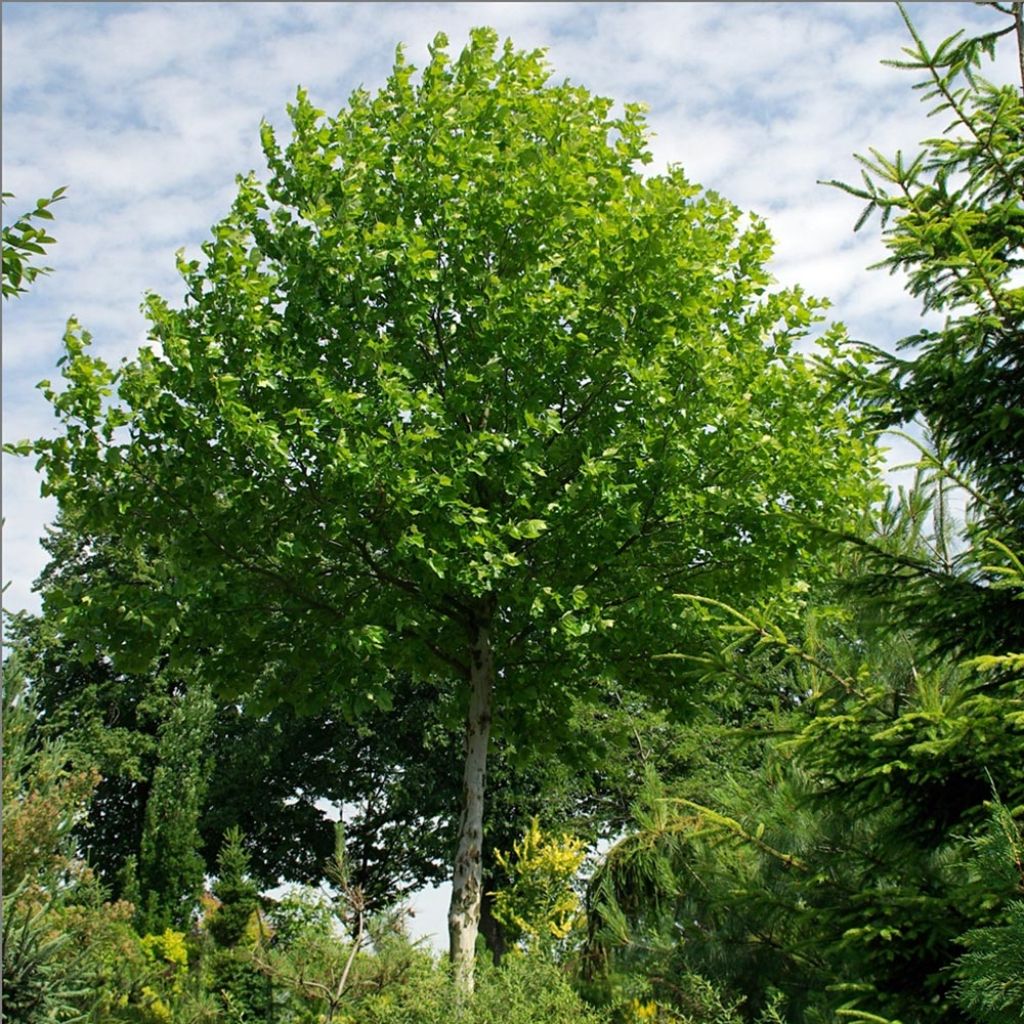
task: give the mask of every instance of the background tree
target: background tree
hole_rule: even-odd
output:
[[[158,657],[148,673],[120,673],[107,658],[64,639],[50,618],[19,615],[8,620],[7,639],[30,681],[36,713],[32,729],[42,738],[60,738],[80,763],[96,767],[100,778],[77,842],[93,868],[114,893],[143,907],[149,899],[186,915],[144,922],[141,930],[157,932],[188,919],[187,892],[195,895],[196,883],[172,886],[172,878],[200,853],[207,873],[216,875],[221,836],[234,825],[245,829],[253,876],[269,889],[283,880],[315,884],[324,877],[324,836],[332,827],[321,803],[343,804],[352,872],[373,911],[381,910],[413,888],[443,880],[458,818],[459,738],[443,725],[437,689],[408,679],[396,709],[347,722],[341,710],[329,705],[312,715],[299,716],[285,704],[259,715],[247,711],[244,700],[221,704],[199,732],[187,725],[204,704],[202,672],[175,675],[166,671],[167,654]],[[533,816],[543,815],[546,827],[567,830],[591,842],[622,829],[643,763],[654,761],[671,773],[671,746],[683,731],[635,696],[624,709],[610,693],[603,704],[575,708],[568,741],[553,749],[516,749],[501,741],[493,748],[483,854],[486,890],[494,887],[493,850],[509,848]],[[69,532],[56,530],[47,542],[54,557],[40,581],[48,597],[83,573],[70,601],[89,593],[100,566],[95,541],[89,566],[76,557]],[[491,949],[500,949],[501,938],[485,891],[482,923]],[[157,850],[168,874],[139,866],[144,846],[150,859]],[[170,814],[156,810],[162,792],[171,799]],[[638,729],[644,731],[643,750],[637,748]],[[190,808],[182,795],[198,794]]]
[[[672,671],[648,660],[671,636],[679,586],[731,595],[779,581],[812,544],[789,511],[837,525],[862,503],[873,452],[822,375],[793,351],[819,308],[796,291],[768,291],[769,236],[763,224],[687,182],[680,169],[644,178],[638,167],[649,160],[639,108],[611,119],[611,103],[570,84],[552,85],[540,54],[497,49],[494,33],[478,30],[458,60],[450,61],[440,36],[419,84],[402,58],[376,98],[358,91],[336,118],[324,118],[301,92],[291,112],[295,135],[284,150],[264,127],[270,182],[242,179],[232,211],[204,247],[205,263],[181,261],[189,298],[179,310],[152,296],[147,306],[155,345],[115,372],[88,352],[88,336],[71,323],[63,363],[65,390],[46,389],[65,427],[60,437],[34,443],[49,494],[86,529],[156,556],[143,586],[113,581],[89,603],[61,608],[68,629],[100,631],[123,667],[146,662],[172,638],[178,659],[194,650],[223,694],[248,693],[255,705],[341,703],[353,715],[389,705],[402,672],[453,693],[445,726],[465,722],[466,748],[450,922],[452,957],[468,987],[480,905],[484,778],[491,733],[517,743],[556,742],[567,727],[572,700],[593,691],[672,690]]]
[[[206,687],[193,686],[176,706],[161,730],[158,762],[147,804],[138,862],[141,931],[159,932],[170,926],[183,927],[189,924],[203,887],[205,865],[198,851],[199,841],[198,821],[209,771],[206,745],[212,732],[213,703]]]

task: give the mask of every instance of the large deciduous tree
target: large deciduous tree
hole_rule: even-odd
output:
[[[551,80],[541,54],[497,47],[494,33],[480,29],[455,61],[439,35],[420,79],[401,56],[379,94],[358,91],[336,117],[324,117],[301,91],[290,111],[295,133],[285,148],[263,127],[270,180],[240,179],[237,201],[204,247],[205,261],[179,260],[188,295],[180,309],[150,297],[151,344],[116,371],[88,352],[88,336],[73,323],[67,332],[63,390],[46,388],[65,427],[58,437],[35,442],[47,490],[80,528],[140,552],[140,574],[79,595],[65,589],[54,608],[75,630],[98,628],[114,658],[133,665],[162,648],[195,653],[224,692],[306,706],[341,697],[352,715],[391,704],[397,680],[415,677],[449,693],[444,714],[465,723],[463,797],[450,917],[451,951],[464,986],[470,987],[481,894],[481,830],[488,745],[493,729],[514,745],[559,742],[574,696],[677,685],[670,666],[652,664],[648,653],[680,642],[673,593],[680,588],[732,595],[777,581],[794,567],[810,543],[789,512],[835,525],[862,502],[874,450],[811,362],[795,352],[820,308],[796,290],[770,290],[771,239],[763,223],[689,182],[678,167],[650,177],[642,111]]]

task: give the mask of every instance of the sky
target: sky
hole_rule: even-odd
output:
[[[9,1],[2,5],[2,189],[17,196],[4,210],[4,223],[61,185],[68,197],[54,207],[56,244],[46,262],[55,271],[3,308],[3,437],[6,442],[53,433],[56,424],[35,384],[56,375],[64,324],[73,314],[93,336],[96,353],[114,362],[135,353],[147,334],[139,303],[150,290],[176,301],[184,294],[175,270],[175,250],[196,256],[212,225],[229,211],[237,174],[265,170],[257,130],[265,119],[285,138],[286,107],[302,84],[315,105],[334,114],[357,86],[375,90],[383,83],[400,43],[413,64],[422,67],[433,35],[444,30],[457,53],[473,26],[489,25],[522,48],[546,47],[556,80],[568,78],[616,101],[648,104],[654,172],[681,163],[689,178],[766,218],[777,241],[773,275],[832,301],[832,317],[846,324],[851,336],[888,347],[920,326],[920,306],[905,294],[901,279],[867,267],[884,256],[876,223],[854,234],[860,203],[819,179],[859,180],[854,153],[908,151],[943,128],[910,88],[917,76],[881,65],[910,41],[896,6],[888,3],[56,3]],[[3,456],[3,607],[39,609],[32,584],[46,560],[38,541],[55,508],[41,497],[31,460]],[[917,29],[932,46],[961,27],[973,32],[1002,24],[1002,16],[970,3],[909,3]],[[440,897],[420,913],[420,927],[438,928]],[[1007,53],[987,76],[1009,81],[1014,69]]]

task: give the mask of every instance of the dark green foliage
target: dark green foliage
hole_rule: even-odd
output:
[[[186,796],[198,805],[199,846],[207,871],[213,874],[222,835],[236,824],[250,837],[254,876],[269,887],[282,878],[316,883],[331,851],[332,828],[316,801],[345,803],[357,809],[349,827],[363,883],[372,894],[400,893],[406,885],[438,880],[451,841],[443,830],[422,822],[414,809],[452,816],[445,799],[455,800],[454,787],[437,781],[457,758],[457,745],[436,719],[433,693],[412,688],[384,729],[382,714],[354,726],[338,707],[330,706],[313,716],[300,716],[286,704],[259,716],[239,702],[217,705],[205,733],[201,723],[188,724],[205,700],[199,693],[208,688],[202,670],[188,674],[170,667],[176,652],[166,650],[141,672],[120,672],[101,651],[69,641],[56,624],[59,607],[86,600],[104,578],[130,573],[116,538],[90,538],[64,524],[52,530],[44,543],[52,557],[38,583],[49,611],[42,617],[12,616],[5,641],[18,652],[28,674],[39,715],[35,728],[42,737],[59,737],[101,774],[87,828],[79,831],[80,846],[105,883],[117,894],[137,902],[138,890],[123,890],[121,877],[129,858],[139,863],[144,841],[148,845],[147,864],[163,845],[143,836],[169,813],[178,820],[167,834],[180,845],[195,828],[184,821]],[[161,898],[161,876],[143,865],[144,884]],[[170,792],[172,805],[159,812],[148,805]]]
[[[970,931],[961,938],[968,951],[958,962],[960,980],[956,994],[957,1002],[980,1024],[1015,1024],[1024,1018],[1024,901],[1016,901],[1007,907],[1005,924]]]
[[[213,894],[220,903],[206,922],[206,928],[216,945],[223,948],[235,947],[241,940],[260,907],[259,888],[248,874],[248,857],[240,830],[234,828],[227,832],[218,859],[218,877],[213,887]]]
[[[259,971],[252,961],[251,952],[258,942],[265,938],[259,886],[249,875],[249,858],[241,831],[236,826],[226,833],[218,858],[218,876],[211,891],[218,903],[206,917],[204,927],[215,947],[208,954],[210,978],[209,989],[225,1007],[244,1012],[254,1019],[262,1019],[268,1011],[273,999],[271,983]]]
[[[140,847],[137,873],[140,896],[140,927],[143,932],[162,932],[166,927],[187,928],[202,889],[205,865],[199,851],[200,841],[198,823],[209,772],[208,742],[212,732],[213,703],[206,688],[193,684],[181,696],[161,729],[157,765],[151,784]]]
[[[160,932],[169,927],[187,927],[201,888],[205,866],[199,852],[201,843],[198,827],[211,765],[209,742],[212,732],[213,707],[207,688],[196,682],[188,683],[170,670],[156,666],[150,676],[129,676],[115,671],[108,660],[97,655],[86,661],[42,620],[23,615],[12,617],[7,638],[29,677],[33,704],[38,713],[32,724],[32,735],[42,742],[61,741],[73,762],[97,771],[99,778],[90,806],[89,824],[81,823],[75,834],[80,850],[115,894],[136,903],[142,932]],[[131,892],[125,888],[131,875]]]
[[[146,804],[158,758],[159,730],[174,706],[174,693],[162,675],[156,672],[151,680],[115,672],[107,659],[95,656],[86,661],[71,645],[62,641],[45,620],[21,614],[9,619],[5,641],[25,666],[38,715],[33,727],[42,739],[60,739],[74,750],[77,758],[95,767],[101,776],[90,812],[90,826],[78,836],[83,851],[105,882],[120,889],[116,876],[129,856],[138,856],[144,823]]]
[[[803,637],[794,641],[778,625],[750,613],[727,620],[731,645],[702,669],[773,686],[779,671],[790,673],[800,703],[761,721],[769,734],[752,769],[727,759],[697,801],[685,781],[667,789],[650,786],[635,812],[636,827],[611,850],[591,884],[591,971],[612,995],[624,974],[657,979],[693,970],[744,1001],[744,1016],[765,1007],[772,989],[783,994],[787,1015],[796,1022],[826,1020],[843,1007],[916,1022],[958,1020],[953,1003],[954,968],[966,930],[995,926],[1021,885],[1009,859],[997,867],[979,863],[970,840],[987,827],[986,801],[995,777],[1011,805],[1024,805],[1024,697],[1014,673],[920,663],[906,635],[881,633],[840,606],[807,608]],[[670,1001],[671,993],[652,979],[648,991]],[[998,931],[979,941],[996,943],[1009,932]],[[766,655],[777,665],[774,674],[763,671]]]
[[[958,983],[955,994],[957,1002],[980,1024],[1015,1024],[1024,1018],[1024,898],[1019,898],[999,908],[996,921],[986,927],[970,931],[960,938],[968,951],[957,962]],[[971,841],[974,853],[971,866],[975,875],[988,879],[1004,877],[1020,897],[1024,897],[1024,833],[1006,806],[997,799],[991,805],[988,827]]]
[[[942,136],[925,141],[917,154],[886,159],[876,151],[864,159],[864,188],[843,187],[869,202],[861,223],[872,210],[881,211],[885,242],[891,253],[881,266],[907,272],[910,292],[922,300],[924,308],[950,316],[941,331],[923,330],[901,341],[900,349],[914,351],[908,359],[876,352],[881,362],[874,392],[888,424],[900,424],[921,413],[941,446],[948,446],[956,465],[1000,506],[1005,505],[1020,520],[1024,458],[1024,415],[1019,404],[1024,385],[1024,361],[1018,340],[1024,324],[1024,299],[1014,276],[1024,267],[1024,83],[993,86],[978,74],[984,56],[993,54],[999,37],[1013,38],[1014,24],[971,39],[958,32],[931,51],[915,30],[906,11],[902,12],[914,42],[892,66],[920,73],[924,99],[948,126]]]

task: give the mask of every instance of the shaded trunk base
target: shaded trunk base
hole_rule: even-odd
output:
[[[493,915],[493,897],[485,890],[482,896],[479,930],[484,939],[495,966],[499,966],[508,948],[504,927]]]

